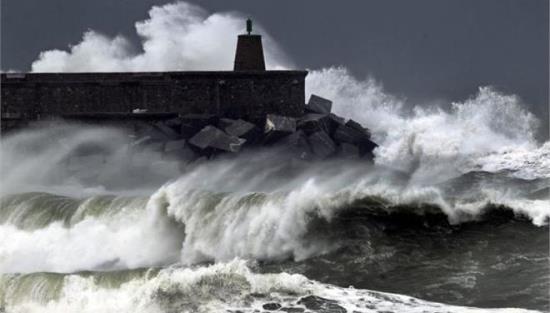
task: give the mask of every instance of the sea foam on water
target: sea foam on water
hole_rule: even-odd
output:
[[[294,168],[277,162],[268,151],[246,154],[231,160],[220,159],[179,172],[171,160],[163,160],[153,151],[145,151],[137,171],[128,160],[127,134],[119,130],[68,125],[28,130],[2,139],[0,167],[2,172],[0,227],[0,307],[10,312],[216,312],[229,309],[252,312],[268,302],[301,307],[296,303],[309,294],[333,300],[348,311],[468,312],[486,311],[427,302],[406,296],[321,284],[300,275],[255,273],[249,261],[307,260],[338,248],[331,238],[311,234],[313,224],[321,220],[326,225],[348,208],[365,209],[365,203],[377,203],[383,211],[408,210],[421,215],[434,207],[454,225],[479,219],[489,207],[505,208],[532,221],[536,225],[547,225],[550,214],[549,197],[529,198],[529,191],[547,188],[550,175],[549,143],[538,143],[534,138],[538,122],[517,96],[504,94],[491,87],[482,87],[467,100],[450,104],[444,108],[411,103],[387,93],[375,79],[359,80],[340,66],[309,71],[306,91],[334,100],[333,112],[369,126],[379,147],[376,151],[375,166],[336,160]],[[230,69],[235,36],[241,32],[242,17],[233,13],[209,14],[195,5],[180,2],[152,8],[148,19],[135,24],[142,46],[137,51],[121,36],[113,38],[89,30],[69,51],[54,50],[43,52],[31,67],[36,72],[187,70]],[[293,68],[292,63],[264,30],[260,30],[266,40],[267,69]],[[448,182],[473,172],[483,172],[477,192],[448,191]],[[70,159],[84,146],[100,147],[101,159]],[[491,175],[511,181],[509,185],[490,183]],[[199,262],[217,262],[209,267]],[[524,184],[532,188],[523,193]],[[471,178],[462,185],[473,184]]]

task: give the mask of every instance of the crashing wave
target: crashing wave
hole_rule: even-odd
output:
[[[85,273],[68,275],[52,274],[5,275],[0,278],[0,307],[9,312],[95,312],[183,312],[255,312],[262,311],[323,312],[492,312],[533,312],[528,310],[514,309],[481,309],[449,305],[425,301],[407,296],[359,289],[339,287],[310,280],[301,275],[284,273],[272,274],[256,274],[243,260],[234,260],[230,262],[190,268],[175,266],[169,268],[106,273],[91,276]]]
[[[318,225],[323,224],[323,234],[331,234],[341,218],[353,216],[358,220],[375,221],[382,217],[390,224],[406,217],[412,225],[414,220],[420,220],[419,225],[436,220],[437,226],[450,228],[463,223],[490,220],[496,216],[491,212],[513,212],[512,217],[528,219],[537,225],[547,225],[550,214],[547,198],[535,199],[528,198],[529,191],[540,187],[537,182],[514,179],[492,174],[467,175],[440,185],[410,186],[406,178],[391,174],[382,170],[351,168],[347,171],[324,164],[325,172],[317,167],[291,177],[283,175],[278,183],[274,170],[263,172],[253,167],[247,170],[241,169],[240,164],[223,161],[201,166],[159,189],[150,198],[135,196],[96,196],[80,199],[43,193],[30,193],[2,196],[0,212],[0,236],[5,239],[0,250],[0,272],[30,272],[39,271],[70,272],[94,269],[119,269],[161,265],[179,261],[188,265],[206,261],[226,261],[237,257],[260,260],[305,259],[332,251],[337,239],[319,234]],[[492,186],[490,177],[497,180]],[[252,172],[257,175],[247,180]]]

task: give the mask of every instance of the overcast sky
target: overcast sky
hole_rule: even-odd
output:
[[[238,11],[250,16],[263,25],[300,67],[313,69],[334,65],[344,65],[360,78],[370,75],[382,83],[387,91],[415,102],[441,100],[462,100],[476,93],[478,86],[492,85],[505,92],[520,95],[528,104],[531,111],[548,123],[548,11],[548,0],[389,0],[351,1],[289,0],[266,1],[249,0],[188,0],[210,11]],[[41,51],[57,48],[64,49],[71,43],[79,43],[85,30],[93,29],[111,36],[120,34],[137,41],[134,26],[135,21],[146,19],[149,7],[173,1],[151,0],[1,0],[1,66],[3,70],[12,69],[26,71]]]

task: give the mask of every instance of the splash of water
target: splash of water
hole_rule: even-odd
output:
[[[307,94],[315,93],[333,100],[335,113],[345,117],[357,119],[373,130],[376,140],[381,146],[376,152],[377,163],[413,173],[418,181],[433,181],[435,176],[444,179],[478,168],[490,169],[495,167],[486,164],[492,154],[499,154],[519,150],[534,150],[540,146],[534,138],[538,125],[537,119],[527,111],[517,96],[504,94],[490,87],[480,87],[477,94],[462,102],[452,103],[449,110],[423,104],[415,105],[386,93],[380,84],[373,79],[357,80],[343,67],[330,67],[311,71],[307,78]],[[129,41],[121,37],[109,38],[92,31],[86,33],[82,41],[67,51],[56,50],[43,52],[33,64],[33,71],[121,71],[230,69],[232,61],[236,35],[244,30],[243,17],[236,13],[208,13],[200,7],[183,2],[152,7],[149,13],[149,19],[136,23],[136,31],[141,40],[142,53],[132,54]],[[293,67],[290,60],[260,25],[260,32],[265,36],[266,58],[270,69],[281,69]],[[514,169],[522,160],[506,162]],[[508,157],[514,155],[521,158],[519,153],[507,153]]]
[[[219,13],[209,14],[200,7],[184,2],[151,7],[148,19],[135,24],[136,33],[141,40],[141,46],[136,49],[127,39],[121,36],[111,38],[91,30],[85,33],[81,42],[70,47],[69,51],[53,50],[42,52],[37,60],[32,63],[32,72],[87,72],[136,71],[212,70],[230,70],[232,65],[237,35],[244,32],[244,17],[236,13]],[[270,69],[282,69],[292,67],[292,63],[288,60],[276,43],[261,26],[255,26],[263,36],[265,43],[266,66]],[[133,53],[137,50],[143,52]]]
[[[487,164],[492,154],[500,155],[506,152],[534,150],[541,146],[535,139],[538,122],[534,115],[526,110],[517,96],[503,94],[490,87],[480,87],[478,93],[466,101],[453,103],[450,110],[446,111],[438,107],[414,106],[384,92],[383,88],[373,79],[361,81],[351,76],[346,69],[340,67],[313,71],[307,78],[307,94],[315,93],[334,100],[334,112],[343,116],[356,119],[371,129],[380,148],[375,152],[377,163],[406,171],[415,174],[419,180],[430,181],[449,178],[479,167],[486,169],[497,169]],[[500,170],[509,168],[518,170],[525,156],[520,153],[508,153],[508,166],[501,162]],[[542,151],[538,154],[534,153],[533,158],[545,159]],[[541,174],[547,173],[548,164],[543,164]],[[517,160],[510,159],[515,155]]]
[[[216,312],[230,310],[238,310],[242,312],[255,312],[263,309],[264,303],[277,303],[283,307],[306,308],[304,297],[313,295],[324,301],[326,307],[353,311],[368,312],[397,311],[420,312],[529,312],[528,310],[502,309],[482,309],[454,306],[425,301],[401,295],[350,288],[342,288],[309,280],[302,275],[282,273],[278,274],[256,274],[243,260],[234,260],[227,263],[219,263],[208,267],[188,268],[173,267],[155,271],[114,274],[103,274],[100,279],[83,275],[57,275],[39,274],[2,277],[0,281],[0,299],[6,299],[5,307],[11,312],[158,312]],[[32,282],[40,282],[32,293],[22,293],[20,286]]]

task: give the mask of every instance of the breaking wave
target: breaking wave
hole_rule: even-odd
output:
[[[256,274],[242,260],[235,260],[228,263],[218,263],[214,265],[192,268],[171,267],[163,269],[156,269],[107,273],[91,276],[85,273],[72,275],[44,274],[11,275],[0,278],[0,299],[6,299],[1,304],[10,312],[111,312],[116,308],[116,312],[206,312],[227,311],[254,312],[267,309],[272,310],[295,308],[299,313],[308,310],[323,312],[405,312],[528,312],[528,310],[512,309],[478,309],[440,304],[401,295],[349,288],[342,288],[309,280],[303,275],[282,273],[278,274]],[[30,283],[34,283],[35,288],[29,293],[26,286]]]
[[[186,264],[214,261],[227,261],[236,257],[260,260],[304,259],[331,251],[337,247],[338,240],[330,235],[332,222],[350,211],[367,217],[413,215],[423,218],[435,217],[443,227],[484,220],[491,211],[512,212],[518,218],[530,220],[537,225],[546,225],[550,216],[547,195],[536,193],[548,187],[548,180],[524,180],[501,173],[472,173],[435,185],[410,185],[410,180],[401,173],[385,169],[335,161],[307,166],[291,167],[283,162],[277,165],[272,152],[229,160],[213,161],[182,174],[180,178],[164,185],[150,196],[94,195],[82,199],[46,193],[5,194],[1,197],[0,233],[5,240],[0,251],[0,272],[32,272],[36,271],[71,272],[82,270],[108,270],[166,265],[177,261]],[[318,225],[325,225],[319,232]]]
[[[437,106],[410,103],[387,93],[375,79],[359,80],[339,66],[309,71],[306,94],[314,93],[334,101],[333,112],[368,125],[378,146],[374,166],[339,159],[310,165],[286,159],[279,151],[259,151],[184,168],[152,151],[136,151],[122,130],[61,124],[40,126],[2,138],[0,166],[2,181],[0,196],[0,310],[11,312],[118,312],[233,311],[252,312],[267,303],[309,309],[307,305],[352,311],[466,312],[479,310],[421,301],[411,297],[322,284],[300,275],[255,273],[253,266],[240,259],[254,262],[303,261],[338,250],[349,220],[365,224],[370,233],[389,229],[403,220],[415,231],[426,228],[442,229],[442,236],[472,225],[496,221],[511,225],[519,221],[547,227],[550,215],[550,144],[534,140],[539,121],[525,107],[518,96],[505,94],[491,87],[482,87],[466,101]],[[229,69],[236,36],[242,29],[242,17],[235,13],[208,13],[196,6],[181,2],[152,8],[148,19],[135,24],[142,46],[136,50],[124,37],[109,38],[90,30],[68,51],[44,51],[31,67],[37,72],[186,70]],[[263,29],[269,69],[290,68],[292,64]],[[520,253],[518,263],[531,265],[546,261]],[[219,262],[207,267],[203,262]],[[359,263],[364,255],[355,255]]]
[[[200,7],[183,1],[150,8],[149,19],[135,23],[136,34],[141,40],[141,47],[133,47],[129,40],[121,36],[111,38],[92,30],[87,31],[83,36],[82,41],[69,47],[69,51],[53,50],[42,52],[38,58],[32,65],[32,72],[104,72],[115,71],[124,72],[147,71],[202,70],[230,70],[232,66],[237,36],[245,31],[243,23],[244,16],[236,12],[230,12],[210,14]],[[254,29],[263,35],[265,44],[266,66],[270,69],[283,69],[292,67],[292,63],[282,52],[278,45],[260,25],[256,25]]]
[[[415,105],[385,93],[381,85],[372,79],[361,81],[351,76],[345,68],[329,68],[311,72],[307,78],[308,93],[315,93],[334,100],[334,112],[345,117],[357,119],[372,130],[375,140],[380,146],[376,153],[376,163],[411,172],[421,181],[432,181],[434,177],[446,178],[474,170],[516,170],[518,176],[526,178],[550,177],[550,166],[548,162],[549,145],[536,142],[535,137],[539,122],[533,114],[525,110],[520,98],[514,95],[506,95],[491,87],[480,87],[477,94],[464,102],[451,103],[449,111],[437,106]]]

